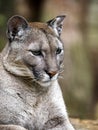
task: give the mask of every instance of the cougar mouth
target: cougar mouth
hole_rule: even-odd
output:
[[[49,86],[56,80],[57,80],[58,74],[55,75],[55,76],[51,78],[48,76],[43,76],[45,77],[39,80],[36,81],[42,86],[48,87]]]
[[[32,69],[34,70],[32,70],[33,72],[34,78],[36,82],[40,84],[42,86],[47,86],[51,85],[51,83],[57,79],[58,75],[58,74],[57,72],[54,76],[50,77],[50,75],[45,72],[40,71]]]

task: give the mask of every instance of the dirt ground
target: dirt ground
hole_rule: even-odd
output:
[[[71,119],[71,122],[76,130],[98,130],[98,120],[85,120],[75,119]]]

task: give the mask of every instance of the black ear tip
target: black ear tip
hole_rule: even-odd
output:
[[[26,19],[22,16],[18,15],[14,15],[8,19],[10,20],[15,18],[18,19],[16,18],[22,19]]]
[[[66,16],[67,15],[60,15],[55,18],[61,18],[59,19],[64,20]]]
[[[26,19],[22,16],[18,15],[13,15],[15,16],[10,17],[7,23],[8,26],[10,23],[16,23],[14,22],[18,23],[16,22],[21,22],[21,23],[25,21],[25,23],[27,23]]]
[[[18,15],[15,15],[13,16],[8,19],[8,23],[14,19],[20,19],[22,17]]]
[[[56,17],[64,17],[65,19],[66,15],[59,15]]]

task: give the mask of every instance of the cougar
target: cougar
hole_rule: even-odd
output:
[[[0,55],[0,130],[74,130],[74,129],[69,120],[68,116],[62,95],[60,87],[58,83],[58,78],[60,74],[62,67],[64,56],[64,49],[62,41],[60,37],[62,31],[62,27],[65,16],[61,15],[45,23],[35,22],[29,23],[24,17],[17,15],[11,17],[8,21],[7,26],[7,35],[8,41],[6,45]]]

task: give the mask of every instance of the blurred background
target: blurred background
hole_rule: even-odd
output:
[[[60,79],[60,83],[62,87],[63,94],[67,107],[70,116],[76,118],[94,119],[98,119],[98,42],[98,0],[6,0],[0,0],[0,52],[2,49],[7,42],[6,33],[6,25],[8,18],[12,16],[12,15],[19,14],[23,16],[29,21],[39,21],[44,22],[49,20],[59,15],[65,14],[67,16],[64,22],[64,25],[62,34],[62,38],[64,43],[65,49],[64,70],[62,79]]]

